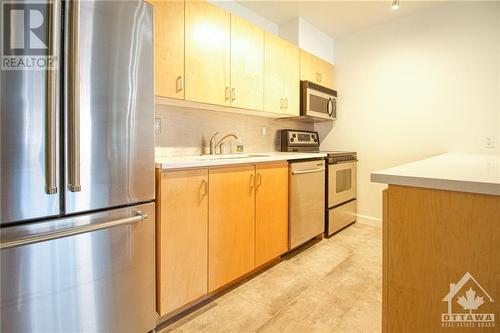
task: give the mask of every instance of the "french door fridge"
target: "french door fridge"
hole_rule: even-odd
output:
[[[9,35],[10,42],[22,34],[25,42],[34,34],[44,42],[45,54],[53,57],[54,65],[50,68],[2,68],[0,80],[1,102],[0,262],[1,266],[1,332],[146,332],[154,329],[155,321],[154,151],[153,51],[152,8],[143,1],[68,1],[52,0],[48,2],[18,2],[14,5],[2,0],[3,21],[3,36]],[[38,16],[42,18],[42,23],[35,31],[33,21]]]

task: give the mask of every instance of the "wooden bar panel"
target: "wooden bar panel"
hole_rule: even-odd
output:
[[[450,310],[455,314],[493,313],[498,321],[500,296],[500,196],[487,195],[390,185],[388,195],[390,204],[386,207],[388,214],[383,217],[389,220],[385,224],[387,260],[384,264],[385,282],[387,293],[384,306],[388,332],[470,332],[472,328],[466,327],[442,328],[441,316],[448,313],[448,302],[443,299],[451,292]],[[476,309],[465,309],[458,302],[461,296],[466,297],[467,288],[472,288],[478,297],[483,297],[484,303]],[[497,328],[480,328],[476,326],[473,332],[494,332]],[[467,282],[455,293],[453,285],[463,281]],[[469,273],[475,280],[467,279]],[[490,297],[497,302],[490,302]]]

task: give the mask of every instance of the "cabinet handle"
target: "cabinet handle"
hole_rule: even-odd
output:
[[[280,110],[283,110],[284,108],[284,100],[282,97],[280,100]]]
[[[234,101],[236,99],[235,92],[235,88],[232,88],[231,97],[231,101]]]
[[[285,107],[283,108],[288,109],[288,100],[286,97],[285,102]]]
[[[262,176],[259,172],[257,175],[257,187],[261,186],[262,184]]]
[[[202,196],[204,196],[208,195],[208,181],[204,179],[203,181],[202,179],[202,187],[203,189]]]
[[[321,84],[322,80],[322,74],[321,73],[317,74],[319,75],[319,81]]]
[[[183,90],[184,88],[184,81],[183,76],[179,76],[178,78],[177,76],[176,83],[176,92],[179,92]]]
[[[231,96],[230,95],[230,87],[226,87],[225,92],[225,99],[226,101],[230,100]]]
[[[250,188],[254,188],[255,186],[255,175],[253,174],[251,174],[250,181]]]

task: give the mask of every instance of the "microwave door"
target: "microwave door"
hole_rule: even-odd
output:
[[[334,119],[335,101],[331,95],[312,89],[308,88],[307,91],[307,115],[320,118],[330,119]]]
[[[154,118],[152,7],[143,1],[92,1],[67,1],[66,31],[68,62],[66,93],[66,161],[66,213],[75,213],[128,205],[154,199],[154,134],[152,130]]]

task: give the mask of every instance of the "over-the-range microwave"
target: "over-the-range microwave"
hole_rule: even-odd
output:
[[[300,118],[308,119],[312,121],[320,121],[335,120],[337,115],[337,91],[314,83],[309,81],[300,81]]]

